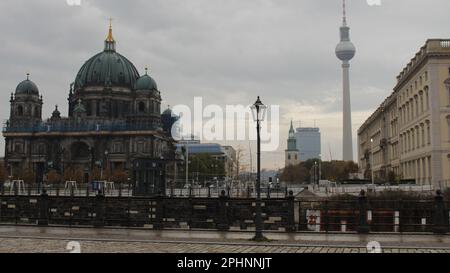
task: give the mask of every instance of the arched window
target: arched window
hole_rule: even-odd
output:
[[[144,102],[139,102],[138,105],[138,109],[139,113],[145,113],[146,111],[146,107]]]
[[[425,87],[425,107],[426,105],[425,109],[428,110],[429,108],[430,103],[429,100],[429,96],[428,87]]]
[[[420,91],[419,94],[420,100],[420,104],[419,102],[420,106],[420,108],[421,114],[424,110],[423,99],[423,91]]]
[[[419,103],[418,96],[416,95],[414,96],[415,106],[415,112],[416,118],[419,114]]]
[[[19,116],[23,116],[24,112],[23,106],[21,105],[19,105],[17,109],[17,115]]]

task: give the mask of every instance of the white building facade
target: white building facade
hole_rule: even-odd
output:
[[[434,39],[428,40],[397,78],[398,81],[391,96],[387,98],[358,131],[358,159],[360,168],[368,178],[373,173],[376,179],[385,181],[395,179],[413,180],[418,184],[428,184],[443,188],[450,186],[450,40]]]

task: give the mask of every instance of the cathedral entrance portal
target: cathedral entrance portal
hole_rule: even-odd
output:
[[[71,145],[71,157],[73,161],[85,161],[90,159],[90,148],[86,143],[82,142],[76,142]]]

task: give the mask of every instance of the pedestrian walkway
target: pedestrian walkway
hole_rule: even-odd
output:
[[[0,253],[68,253],[74,250],[74,245],[79,246],[79,250],[84,253],[191,253],[372,253],[376,248],[368,248],[366,242],[346,242],[290,241],[274,240],[262,243],[257,243],[250,240],[238,239],[223,239],[173,238],[161,237],[159,233],[149,230],[142,233],[134,233],[129,230],[111,229],[106,232],[102,229],[91,229],[48,227],[16,227],[0,226]],[[404,243],[380,244],[380,251],[384,253],[450,253],[450,243],[415,243]]]

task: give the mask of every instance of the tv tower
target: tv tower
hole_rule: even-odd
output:
[[[352,128],[351,110],[350,89],[350,76],[349,78],[350,60],[355,56],[356,48],[350,40],[350,29],[347,25],[346,11],[346,7],[345,0],[343,0],[343,23],[340,29],[340,42],[336,48],[336,56],[342,61],[343,77],[343,161],[353,161],[353,151]]]

